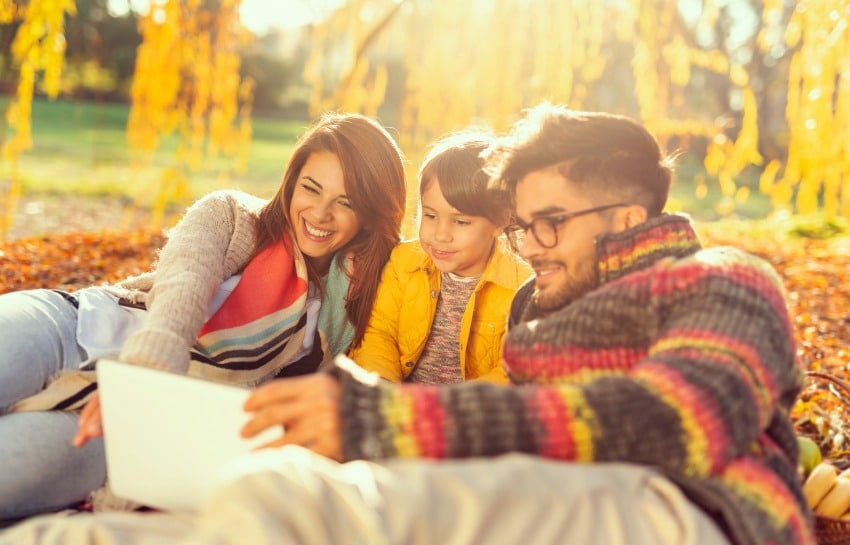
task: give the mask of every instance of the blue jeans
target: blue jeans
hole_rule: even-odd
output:
[[[86,498],[89,493],[105,482],[106,470],[103,440],[90,441],[84,448],[77,448],[70,444],[77,428],[78,413],[57,411],[2,414],[10,405],[43,389],[54,374],[67,370],[77,370],[87,355],[76,343],[77,308],[59,293],[51,290],[29,290],[0,295],[0,518],[16,518],[67,507]]]

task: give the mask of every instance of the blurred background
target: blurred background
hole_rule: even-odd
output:
[[[15,0],[0,0],[0,149],[0,240],[75,227],[73,215],[117,228],[139,221],[166,226],[184,206],[205,192],[228,186],[268,197],[275,191],[294,141],[322,111],[354,111],[377,117],[394,134],[406,154],[411,185],[428,144],[439,135],[475,124],[504,131],[524,109],[546,100],[585,110],[602,110],[631,115],[646,124],[670,153],[680,153],[670,210],[684,210],[703,220],[791,215],[821,217],[820,229],[840,229],[850,214],[850,4],[842,0]],[[412,216],[416,191],[410,191]]]

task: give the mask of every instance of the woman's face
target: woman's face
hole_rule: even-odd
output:
[[[342,169],[338,157],[333,153],[325,151],[311,153],[298,175],[289,208],[289,216],[291,220],[296,243],[301,251],[321,275],[327,272],[334,253],[354,238],[360,230],[361,224],[351,206],[350,200],[346,194]]]

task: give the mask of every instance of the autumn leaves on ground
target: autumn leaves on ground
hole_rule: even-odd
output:
[[[798,433],[813,438],[820,446],[825,457],[833,459],[841,467],[850,466],[850,276],[850,232],[823,221],[808,224],[792,219],[784,222],[736,222],[728,221],[696,224],[705,246],[724,244],[735,245],[767,259],[783,277],[798,345],[798,355],[802,366],[808,371],[803,392],[792,411]],[[70,290],[105,281],[113,281],[146,271],[164,241],[163,233],[150,231],[104,232],[44,236],[0,243],[0,293],[36,287],[62,288]]]

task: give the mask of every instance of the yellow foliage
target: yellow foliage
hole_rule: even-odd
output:
[[[18,5],[17,0],[0,0],[0,24],[8,24],[20,18],[19,12],[22,11],[23,7]]]
[[[771,194],[775,186],[776,177],[782,165],[778,160],[774,159],[767,164],[760,177],[759,184],[759,191],[762,193],[767,195]]]
[[[741,88],[746,87],[749,81],[749,76],[744,67],[738,64],[736,64],[731,66],[730,71],[730,81],[737,86]]]
[[[850,11],[843,0],[800,0],[786,29],[785,39],[788,44],[800,47],[792,58],[789,75],[786,115],[789,129],[789,154],[781,186],[790,189],[797,188],[796,208],[799,212],[809,213],[819,209],[818,195],[823,194],[823,209],[827,217],[844,214],[850,209],[845,188],[850,171],[850,81],[846,53],[850,48]]]
[[[695,185],[695,196],[700,199],[705,198],[708,193],[708,188],[705,182],[704,176],[700,174],[696,176],[694,181]]]
[[[191,199],[189,180],[191,172],[198,170],[219,154],[235,158],[236,169],[244,169],[247,145],[251,138],[250,117],[253,83],[242,82],[239,75],[240,59],[236,48],[243,38],[238,23],[239,0],[225,0],[213,11],[203,7],[200,0],[168,0],[152,4],[150,12],[139,21],[144,43],[139,47],[131,91],[132,105],[128,121],[127,134],[139,168],[148,166],[154,151],[158,149],[161,137],[176,132],[180,138],[175,157],[175,164],[163,171],[159,178],[159,185],[153,193],[156,220],[162,220],[165,205],[172,201],[185,201]]]
[[[428,144],[438,135],[484,120],[498,131],[509,125],[523,108],[547,99],[579,109],[586,107],[592,87],[610,68],[610,52],[603,50],[613,37],[633,49],[631,61],[639,116],[662,141],[678,135],[708,142],[704,165],[725,196],[717,210],[727,213],[748,196],[750,190],[734,181],[747,166],[760,166],[757,102],[747,67],[719,50],[706,50],[682,38],[679,0],[600,2],[596,0],[430,0],[349,0],[323,4],[334,10],[313,27],[311,48],[304,70],[313,115],[333,109],[378,115],[393,76],[388,61],[405,67],[404,93],[397,119],[398,139],[412,165],[417,164]],[[238,25],[239,0],[221,0],[213,11],[203,0],[157,0],[139,23],[142,36],[131,93],[132,104],[127,131],[137,165],[147,165],[164,135],[175,134],[179,141],[174,163],[161,174],[154,192],[157,205],[188,196],[191,173],[219,155],[235,158],[235,170],[243,169],[251,133],[250,117],[253,82],[240,80],[237,46],[243,38]],[[782,0],[763,0],[757,46],[763,52],[786,47],[793,52],[790,61],[785,115],[788,133],[787,159],[769,161],[761,176],[758,190],[770,196],[774,208],[810,211],[822,206],[827,215],[850,215],[850,63],[850,13],[845,0],[797,0],[792,7]],[[31,97],[38,81],[52,97],[59,91],[64,51],[63,21],[75,8],[73,0],[0,0],[0,23],[21,21],[10,50],[18,73],[16,96],[4,113],[8,128],[1,152],[6,177],[13,180],[5,210],[18,191],[17,156],[33,145],[30,133]],[[685,110],[692,77],[699,70],[726,77],[742,103],[740,123],[734,130],[724,120]],[[704,0],[696,27],[706,30],[716,29],[724,1]],[[97,65],[85,66],[73,76],[95,81],[104,76]],[[696,193],[707,194],[706,180],[697,180]],[[788,23],[781,27],[787,9],[792,9]]]
[[[704,161],[704,165],[708,173],[712,175],[717,175],[721,170],[726,154],[725,148],[728,148],[728,142],[726,138],[721,135],[714,139],[708,144]]]
[[[786,44],[790,47],[796,47],[800,42],[802,34],[802,26],[800,20],[802,16],[800,10],[796,10],[792,15],[786,28],[784,37]]]
[[[698,136],[710,140],[705,166],[717,178],[725,195],[742,199],[749,193],[736,187],[734,179],[745,167],[763,163],[758,148],[758,111],[746,68],[717,50],[705,50],[689,45],[677,31],[679,6],[676,0],[649,2],[630,0],[611,5],[593,0],[539,0],[532,2],[473,0],[466,2],[439,0],[423,3],[400,0],[349,0],[313,29],[313,46],[303,74],[311,87],[311,114],[330,109],[354,110],[373,115],[384,98],[388,79],[386,66],[380,59],[402,57],[408,70],[405,76],[405,95],[398,113],[400,142],[414,165],[421,158],[424,148],[438,135],[484,119],[498,130],[508,125],[522,109],[543,100],[557,101],[581,110],[586,101],[589,85],[602,77],[609,63],[601,45],[613,28],[618,39],[633,46],[632,67],[640,116],[661,141],[672,135]],[[723,120],[683,117],[679,111],[694,66],[727,76],[743,98],[742,123],[734,140],[725,139]],[[764,27],[773,33],[760,38],[764,44],[775,41],[783,6],[781,0],[768,0],[763,7]],[[698,25],[713,29],[720,14],[719,2],[705,1]]]
[[[690,56],[687,45],[681,36],[677,36],[663,48],[663,55],[670,68],[671,78],[671,82],[677,85],[683,86],[687,84],[690,78]]]
[[[2,176],[11,181],[1,206],[2,222],[0,226],[0,240],[5,239],[13,220],[13,211],[20,193],[20,182],[18,168],[18,155],[32,147],[31,124],[31,108],[37,74],[42,72],[44,90],[50,98],[55,98],[59,90],[61,73],[66,45],[64,37],[64,17],[77,13],[74,0],[31,0],[24,5],[11,0],[0,0],[0,23],[20,22],[11,47],[11,64],[18,67],[19,77],[15,96],[8,106],[4,117],[11,136],[2,140],[3,144],[0,153],[3,169]]]

